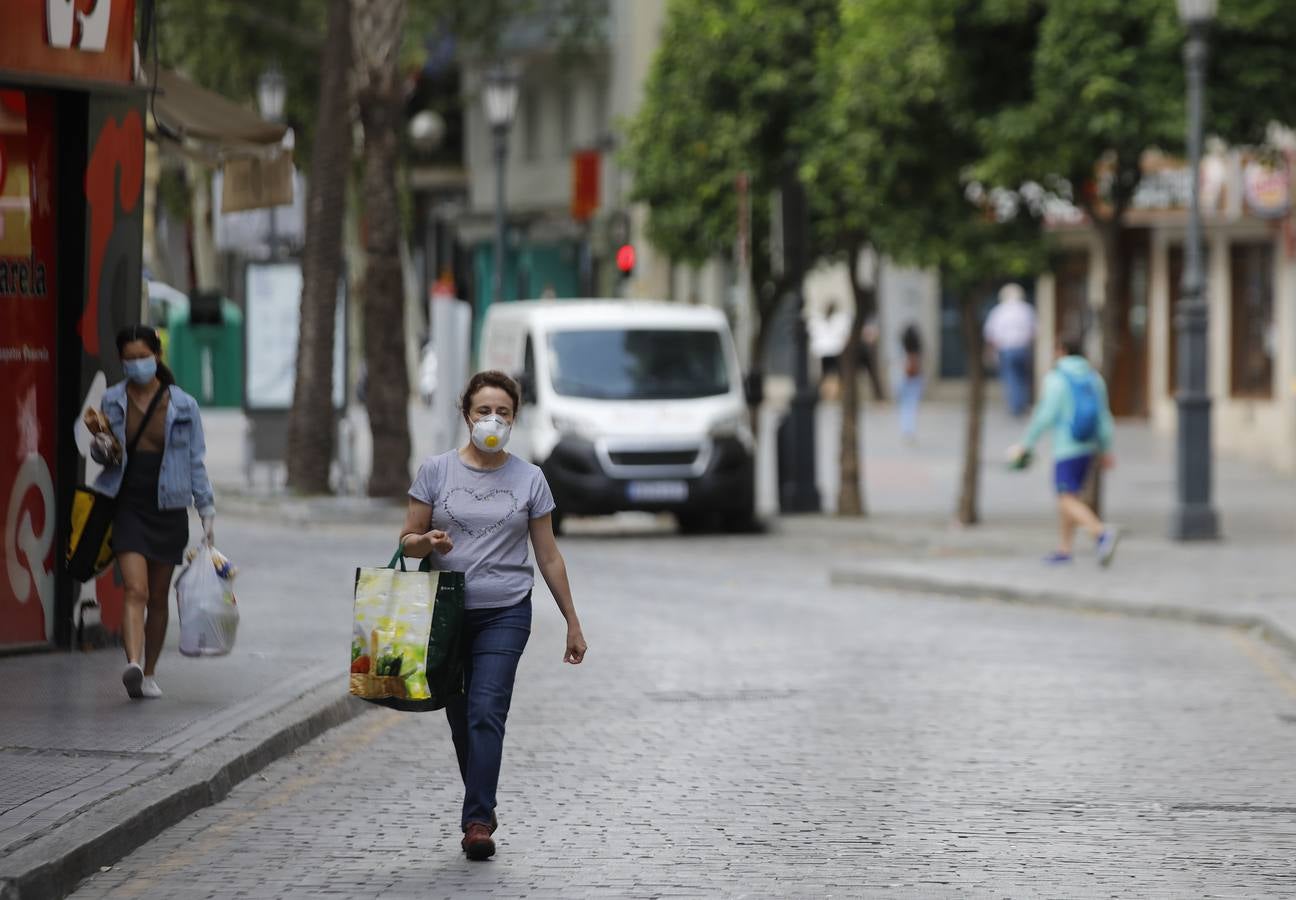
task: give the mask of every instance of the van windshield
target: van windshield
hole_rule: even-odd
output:
[[[720,333],[715,331],[630,329],[594,329],[555,332],[549,336],[551,380],[557,394],[573,397],[618,400],[689,399],[727,394],[730,388],[728,369]]]

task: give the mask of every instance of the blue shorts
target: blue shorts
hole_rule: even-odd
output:
[[[1057,494],[1077,494],[1082,490],[1094,457],[1090,454],[1058,460],[1055,463],[1055,473],[1054,477]]]

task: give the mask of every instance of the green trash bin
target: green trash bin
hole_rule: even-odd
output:
[[[243,399],[243,314],[236,304],[223,297],[195,294],[188,309],[177,306],[169,307],[164,341],[167,361],[180,387],[193,396],[204,407],[241,407]]]

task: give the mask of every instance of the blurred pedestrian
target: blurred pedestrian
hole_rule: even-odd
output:
[[[431,408],[437,386],[438,380],[438,362],[432,341],[428,341],[423,344],[418,372],[418,383],[420,397],[425,407]]]
[[[1029,412],[1032,386],[1032,360],[1036,326],[1035,310],[1025,299],[1025,292],[1019,284],[1009,283],[1000,288],[997,302],[984,323],[984,338],[995,353],[1005,391],[1008,410],[1012,416],[1019,417]]]
[[[1099,563],[1105,566],[1112,562],[1120,535],[1118,529],[1103,522],[1080,496],[1087,478],[1094,463],[1109,469],[1115,464],[1111,451],[1114,429],[1105,382],[1083,356],[1083,341],[1078,337],[1064,337],[1057,345],[1055,368],[1045,377],[1043,394],[1021,443],[1009,449],[1010,460],[1020,468],[1029,460],[1035,444],[1045,431],[1051,429],[1055,487],[1058,499],[1059,539],[1057,550],[1044,559],[1048,564],[1064,564],[1072,561],[1074,537],[1077,527],[1082,528],[1095,539]]]
[[[903,331],[900,340],[902,354],[901,375],[899,382],[898,399],[900,425],[901,434],[906,443],[913,444],[917,441],[917,418],[924,388],[923,349],[921,333],[915,323],[909,323]]]
[[[470,435],[466,445],[424,461],[409,491],[408,513],[401,539],[405,554],[420,558],[432,556],[434,569],[466,573],[465,617],[462,644],[465,663],[463,694],[445,707],[465,791],[461,820],[463,852],[472,860],[483,860],[495,854],[496,798],[505,729],[517,667],[531,630],[534,574],[528,550],[529,537],[540,571],[567,624],[564,663],[580,664],[588,649],[572,599],[566,568],[552,531],[553,497],[541,469],[505,450],[520,404],[520,392],[514,380],[499,371],[484,371],[472,376],[462,397],[461,411]]]
[[[127,378],[107,389],[100,408],[122,453],[107,454],[98,439],[91,446],[91,456],[105,466],[93,485],[97,492],[117,499],[112,527],[112,545],[124,586],[125,604],[122,627],[127,663],[121,679],[130,698],[157,698],[163,695],[154,675],[164,642],[169,618],[169,591],[174,567],[182,562],[189,535],[188,507],[191,501],[198,511],[207,543],[214,541],[215,500],[205,466],[205,441],[199,407],[194,398],[177,386],[170,370],[161,361],[161,343],[155,329],[139,324],[119,331],[115,343]]]
[[[825,306],[823,315],[810,320],[807,326],[811,354],[819,359],[821,367],[820,393],[823,400],[833,402],[840,396],[840,357],[849,339],[853,321],[852,313],[840,305],[836,299],[830,299]]]

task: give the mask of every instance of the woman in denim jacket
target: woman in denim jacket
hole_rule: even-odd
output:
[[[160,361],[161,343],[152,327],[130,326],[117,333],[116,345],[127,378],[106,390],[101,407],[121,452],[114,462],[109,441],[97,439],[91,446],[91,456],[106,466],[93,485],[96,491],[118,500],[113,523],[112,542],[125,590],[123,634],[128,663],[121,680],[131,698],[156,698],[162,696],[153,674],[165,639],[169,612],[169,590],[174,567],[181,563],[189,535],[188,510],[191,499],[200,516],[206,540],[212,542],[215,511],[213,494],[205,466],[205,440],[197,401],[177,386],[171,371]],[[133,454],[125,449],[139,435]],[[151,416],[147,413],[155,396],[158,400]]]

